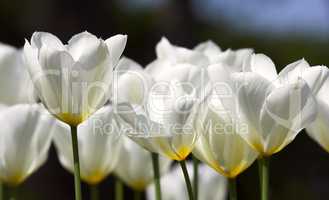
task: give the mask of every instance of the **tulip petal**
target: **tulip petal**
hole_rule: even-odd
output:
[[[270,155],[279,151],[292,141],[300,131],[315,119],[316,111],[316,104],[310,89],[305,81],[299,78],[299,81],[293,84],[288,84],[275,89],[267,98],[262,111],[261,116],[262,137],[264,142],[263,154]]]
[[[261,128],[259,123],[262,109],[263,109],[263,105],[268,94],[273,89],[273,85],[266,79],[259,75],[255,73],[249,72],[243,73],[237,73],[233,74],[232,78],[237,84],[237,99],[239,107],[241,111],[240,115],[248,124],[249,131],[248,134],[243,134],[242,137],[252,146],[256,149],[262,148],[262,140],[259,134],[260,134]]]
[[[50,33],[44,32],[34,32],[31,38],[31,45],[33,48],[37,48],[40,49],[44,46],[48,46],[52,48],[52,49],[56,49],[58,51],[62,51],[66,50],[65,46],[62,43],[56,36]]]
[[[255,54],[250,57],[249,62],[245,63],[244,71],[250,71],[256,73],[257,73],[262,76],[269,81],[273,81],[277,79],[278,76],[277,73],[275,66],[273,62],[270,58],[263,54]]]
[[[307,132],[309,136],[313,139],[324,149],[328,152],[329,152],[329,136],[328,132],[329,126],[328,128],[329,122],[329,108],[328,104],[324,101],[320,99],[317,99],[318,112],[316,120],[309,125],[306,129]]]
[[[36,98],[34,93],[34,89],[27,67],[23,61],[23,55],[21,51],[14,48],[10,46],[0,43],[0,104],[12,105],[22,103],[34,103]]]
[[[213,41],[209,40],[207,41],[206,41],[197,45],[194,49],[194,50],[202,53],[206,55],[210,61],[211,63],[221,52],[222,54],[221,48],[216,44]]]
[[[109,53],[111,58],[112,64],[113,69],[117,64],[125,48],[127,41],[127,35],[122,35],[118,34],[118,35],[113,36],[107,39],[105,42],[108,48]]]
[[[0,119],[2,126],[0,133],[1,140],[0,141],[0,153],[1,160],[0,165],[1,175],[0,173],[1,180],[8,184],[13,185],[19,184],[42,165],[46,160],[52,137],[52,129],[54,121],[49,114],[44,111],[37,105],[27,105],[21,104],[19,105],[10,107],[3,110],[0,116]]]

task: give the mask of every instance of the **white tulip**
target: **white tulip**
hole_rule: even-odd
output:
[[[202,43],[201,43],[194,48],[195,51],[201,52],[208,57],[209,62],[211,65],[216,64],[222,64],[227,65],[229,70],[235,72],[241,72],[244,60],[253,53],[253,49],[245,48],[234,50],[230,49],[224,50],[226,51],[221,51],[220,47],[215,44],[215,43],[211,41],[207,41]]]
[[[159,76],[155,78],[143,71],[129,71],[120,76],[118,80],[118,95],[119,103],[118,110],[119,117],[122,121],[121,124],[130,130],[132,134],[128,134],[130,138],[151,152],[155,152],[168,157],[174,160],[183,160],[190,154],[197,139],[196,133],[192,131],[191,126],[195,117],[196,109],[198,105],[197,95],[200,91],[200,76],[202,71],[199,67],[188,64],[181,64],[175,67],[170,67]],[[134,91],[129,94],[128,91]]]
[[[0,180],[6,184],[15,186],[21,183],[40,167],[40,166],[44,164],[47,158],[53,131],[53,126],[56,121],[44,110],[40,106],[35,104],[32,105],[24,104],[12,106],[1,111],[0,116],[1,127],[0,132]]]
[[[303,78],[307,82],[311,89],[317,103],[317,114],[316,119],[306,128],[307,134],[325,149],[325,150],[329,152],[329,136],[328,132],[329,124],[329,97],[328,93],[329,87],[328,68],[324,66],[316,66],[310,67],[308,63],[304,60],[300,60],[290,65],[290,67],[285,70],[283,70],[285,79],[295,79],[299,77]]]
[[[88,119],[78,126],[78,142],[80,163],[80,167],[81,178],[90,185],[94,185],[99,183],[103,180],[113,171],[117,164],[119,157],[119,153],[121,146],[119,130],[118,125],[115,119],[113,110],[111,106],[107,105],[96,112]],[[72,150],[72,142],[70,134],[70,126],[61,122],[57,128],[57,132],[54,136],[54,140],[60,162],[64,168],[73,173],[74,168]]]
[[[69,41],[67,45],[63,45],[61,41],[55,36],[49,33],[37,32],[32,35],[31,45],[27,40],[24,47],[24,54],[34,84],[41,100],[50,112],[59,119],[71,125],[76,126],[97,110],[102,107],[109,97],[109,89],[112,83],[113,69],[117,64],[126,44],[127,36],[123,35],[116,35],[104,41],[87,32],[80,33],[72,37]]]
[[[244,64],[244,70],[250,72],[237,73],[232,76],[237,85],[238,91],[237,97],[241,113],[249,127],[248,134],[240,134],[247,142],[263,156],[269,156],[281,150],[293,140],[299,132],[315,119],[316,113],[316,104],[312,94],[312,90],[316,90],[317,86],[321,80],[323,71],[316,68],[312,68],[305,72],[303,76],[291,76],[289,75],[293,68],[299,69],[304,66],[306,62],[300,61],[289,65],[277,75],[275,66],[270,58],[261,54],[252,55]]]
[[[210,168],[203,164],[199,164],[199,179],[198,186],[199,184],[198,193],[198,199],[211,200],[222,200],[226,199],[227,189],[227,182],[225,178],[219,175],[214,171]],[[179,166],[177,164],[168,174],[164,175],[161,179],[161,187],[163,192],[162,199],[165,200],[187,200],[188,196],[182,172]],[[155,199],[154,190],[154,185],[151,185],[147,190],[147,199],[151,200]],[[192,180],[193,180],[193,168],[191,163],[187,164],[188,171]]]
[[[234,84],[232,79],[230,70],[222,64],[208,66],[208,72],[211,82],[212,88],[212,92],[200,107],[199,109],[198,120],[196,120],[196,129],[198,132],[200,137],[193,151],[193,155],[207,164],[221,174],[229,178],[235,178],[252,164],[258,156],[257,152],[250,147],[243,139],[240,135],[248,132],[248,125],[240,118],[236,103],[236,95],[234,92]]]
[[[123,146],[120,151],[119,160],[118,164],[115,170],[116,175],[126,184],[133,189],[138,191],[142,191],[153,181],[154,177],[153,171],[152,160],[150,153],[138,145],[126,136],[122,136],[120,140],[123,140]],[[163,157],[159,157],[160,174],[166,173],[169,169],[171,162],[170,160]]]
[[[162,38],[156,47],[157,59],[148,65],[145,70],[155,78],[160,75],[170,67],[175,67],[179,64],[190,64],[201,67],[206,67],[212,64],[217,64],[221,63],[230,66],[230,69],[235,72],[242,71],[242,65],[245,58],[252,54],[253,50],[251,49],[245,49],[233,50],[229,49],[225,51],[222,51],[221,48],[211,41],[207,41],[199,44],[193,49],[188,49],[183,47],[172,45],[166,38]]]
[[[35,103],[34,87],[29,74],[26,66],[23,60],[23,56],[22,51],[13,47],[0,43],[0,100],[0,104],[3,104],[7,106],[24,103]]]

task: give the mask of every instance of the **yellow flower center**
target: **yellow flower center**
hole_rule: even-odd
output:
[[[77,126],[81,123],[88,118],[89,114],[80,114],[64,113],[60,113],[56,115],[58,119],[59,119],[64,122],[72,126]]]

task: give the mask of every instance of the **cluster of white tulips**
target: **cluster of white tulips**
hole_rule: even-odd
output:
[[[261,200],[269,200],[269,158],[292,142],[298,133],[305,128],[310,136],[329,152],[329,90],[328,68],[324,66],[311,66],[303,59],[287,65],[279,74],[271,59],[263,54],[255,54],[252,49],[227,50],[223,51],[214,43],[210,41],[199,44],[193,50],[173,45],[164,37],[156,46],[156,59],[145,67],[128,58],[122,56],[127,40],[127,35],[116,35],[104,41],[87,32],[80,33],[74,36],[65,45],[53,34],[36,31],[21,50],[0,43],[0,179],[3,188],[15,187],[21,184],[47,160],[47,154],[52,142],[56,148],[59,160],[63,167],[74,174],[75,198],[81,200],[80,179],[90,186],[90,200],[99,200],[97,185],[111,174],[116,175],[115,196],[116,200],[124,200],[123,183],[135,191],[134,199],[141,199],[141,193],[145,191],[149,200],[199,200],[214,199],[225,200],[227,191],[231,200],[238,198],[235,179],[257,159],[259,163]],[[1,200],[14,197],[6,193],[0,195]],[[191,153],[193,162],[185,162]],[[172,163],[176,160],[180,165]]]

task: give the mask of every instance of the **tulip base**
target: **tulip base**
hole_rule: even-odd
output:
[[[229,184],[228,182],[229,190],[229,199],[232,200],[237,200],[237,191],[236,180],[235,178],[231,178],[228,180]]]
[[[123,200],[124,198],[124,187],[122,181],[117,178],[115,182],[115,200]]]
[[[77,126],[71,126],[71,130],[72,146],[73,151],[74,169],[74,175],[75,193],[75,198],[76,200],[80,200],[82,199],[81,190],[80,170],[79,156],[78,145],[77,130]]]
[[[268,200],[269,198],[269,162],[269,158],[265,157],[263,157],[258,159],[259,173],[260,182],[261,200]]]
[[[197,200],[198,200],[198,186],[199,172],[198,174],[199,169],[198,171],[199,165],[199,161],[196,157],[192,156],[193,162],[193,174],[194,172],[193,179],[193,183],[194,199]]]
[[[185,181],[188,193],[189,199],[190,200],[194,200],[194,195],[191,182],[189,176],[188,171],[187,169],[185,160],[181,160],[183,161],[179,161],[179,162],[181,166]]]
[[[160,200],[162,199],[161,192],[160,174],[159,162],[159,158],[158,154],[154,153],[151,153],[152,158],[152,162],[154,174],[155,191],[156,196],[156,200]]]

